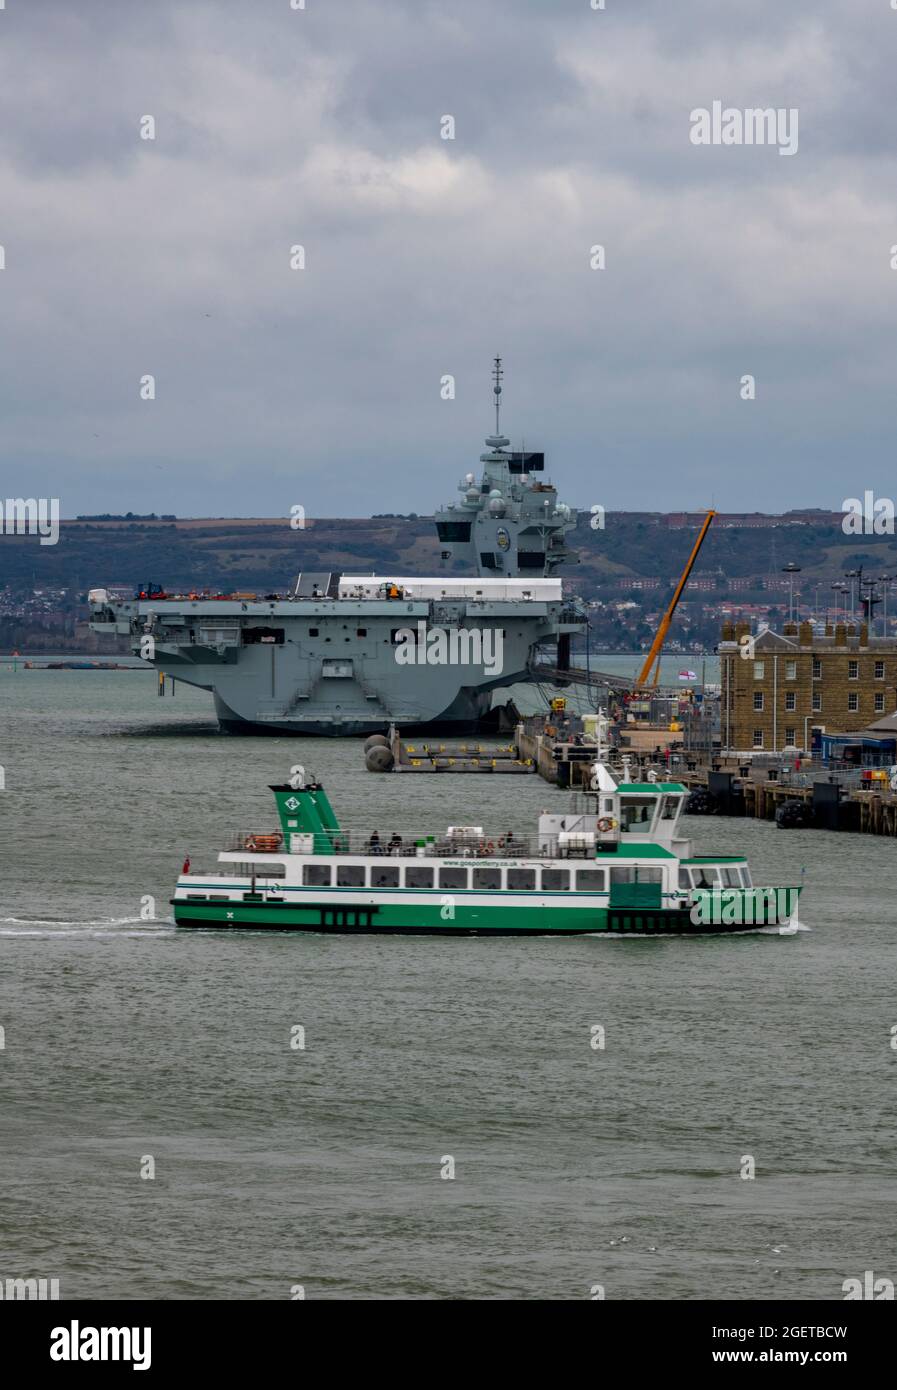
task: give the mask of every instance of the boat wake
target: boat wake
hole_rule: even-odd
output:
[[[41,937],[48,938],[65,936],[104,937],[118,936],[125,937],[169,936],[174,934],[174,926],[170,919],[162,922],[148,922],[134,917],[77,921],[58,919],[25,918],[8,917],[0,919],[0,937]]]

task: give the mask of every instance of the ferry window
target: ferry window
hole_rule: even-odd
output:
[[[525,869],[513,868],[507,870],[507,886],[508,890],[531,891],[536,888],[536,874],[534,869]]]
[[[662,800],[661,820],[670,820],[675,819],[678,810],[679,798],[675,796],[665,796]]]
[[[399,886],[399,880],[400,870],[398,866],[382,865],[371,866],[371,887],[385,887],[394,888]]]
[[[726,866],[722,868],[723,881],[725,887],[740,887],[741,883],[738,869],[733,867]]]
[[[543,869],[541,886],[543,891],[569,891],[570,885],[570,871],[565,869]]]
[[[308,886],[330,886],[332,871],[330,865],[306,864],[303,868],[303,885]]]
[[[656,797],[626,797],[621,800],[621,809],[620,813],[622,828],[627,830],[634,826],[646,827],[652,820],[656,803]]]
[[[581,891],[603,891],[606,887],[606,871],[602,869],[589,869],[587,870],[578,870],[576,874],[576,888]]]
[[[631,867],[617,867],[610,869],[611,885],[619,884],[634,882],[634,869]]]
[[[691,873],[693,886],[697,888],[706,888],[715,889],[720,887],[718,866],[710,865],[701,865],[692,868]]]
[[[743,883],[746,888],[751,888],[752,884],[751,873],[747,865],[741,867],[741,872]]]
[[[468,881],[468,870],[464,868],[439,868],[439,888],[447,890],[466,890]]]
[[[496,890],[501,888],[501,870],[496,868],[475,868],[473,872],[473,889],[478,890]]]
[[[243,901],[253,901],[257,902],[263,900],[263,894],[250,892],[243,894]]]
[[[339,864],[337,868],[337,887],[365,887],[366,870],[364,865],[346,864]]]
[[[434,888],[434,869],[430,866],[408,866],[405,870],[405,887],[412,888]]]

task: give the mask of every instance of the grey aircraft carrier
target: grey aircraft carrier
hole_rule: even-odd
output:
[[[487,438],[479,479],[470,471],[458,486],[462,497],[434,513],[443,563],[463,564],[469,573],[421,577],[302,572],[284,595],[168,594],[162,586],[150,583],[131,599],[115,598],[103,587],[90,590],[91,627],[97,632],[128,634],[133,651],[158,671],[212,693],[220,727],[226,732],[342,736],[383,732],[393,723],[409,734],[471,734],[494,727],[493,692],[527,680],[536,650],[548,648],[559,669],[568,667],[571,635],[587,629],[584,607],[564,591],[556,567],[575,558],[565,541],[577,518],[544,475],[545,454],[513,450],[500,430],[501,360],[493,367],[496,431]]]

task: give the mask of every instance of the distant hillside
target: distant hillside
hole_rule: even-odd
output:
[[[301,569],[426,573],[440,569],[438,542],[431,517],[314,520],[302,530],[292,530],[285,519],[203,519],[143,521],[62,522],[59,544],[40,546],[37,537],[0,535],[0,585],[81,589],[108,583],[137,584],[152,580],[173,589],[212,588],[286,589]],[[847,537],[832,520],[800,524],[712,526],[696,568],[703,574],[717,572],[724,590],[726,579],[776,577],[789,560],[801,566],[800,586],[804,588],[816,578],[820,583],[862,563],[872,574],[897,569],[897,543],[893,537]],[[586,597],[607,581],[655,577],[667,584],[678,576],[694,541],[694,529],[670,526],[663,515],[608,513],[604,530],[591,529],[589,514],[582,515],[571,540],[582,560],[566,572]]]

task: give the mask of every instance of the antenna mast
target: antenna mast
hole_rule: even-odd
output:
[[[503,376],[502,361],[501,356],[495,356],[494,361],[493,372],[494,384],[493,388],[496,424],[495,431],[495,437],[501,436],[500,425],[500,409],[502,389],[501,380]]]

